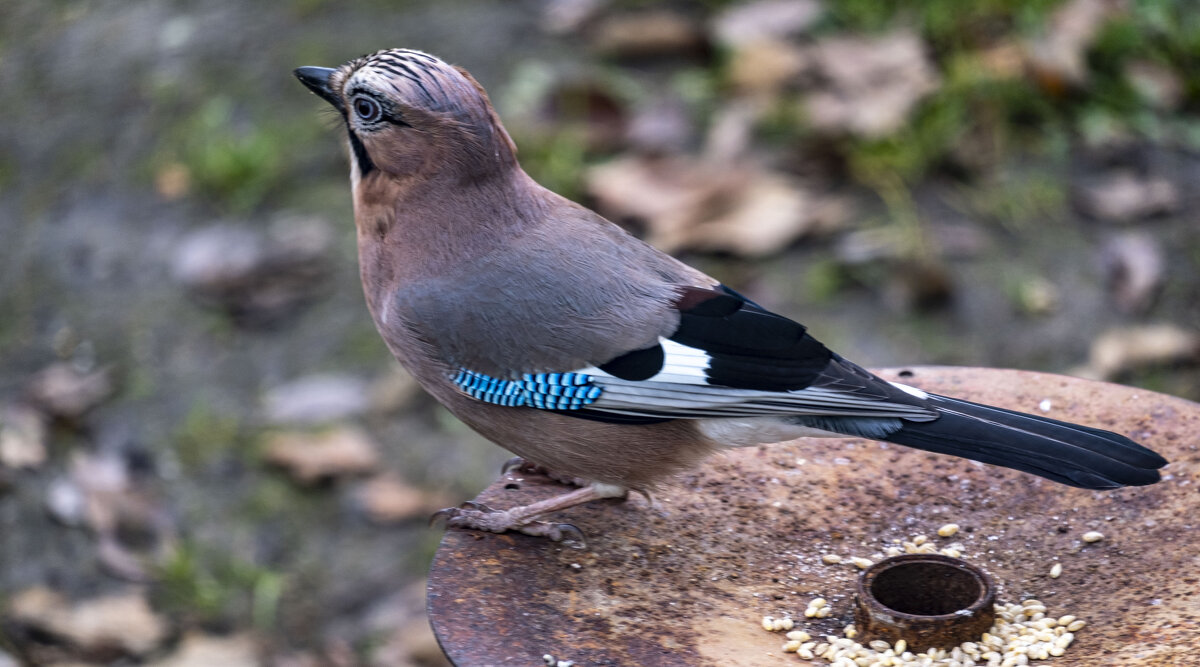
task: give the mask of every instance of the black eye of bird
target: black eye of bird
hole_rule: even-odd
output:
[[[353,100],[353,107],[356,115],[364,122],[373,122],[379,120],[382,115],[382,108],[378,102],[368,97],[359,96]]]

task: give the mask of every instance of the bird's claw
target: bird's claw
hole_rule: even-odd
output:
[[[495,509],[474,501],[466,501],[458,506],[439,510],[430,517],[430,526],[443,521],[447,528],[460,528],[498,533],[514,531],[537,537],[545,537],[553,541],[575,543],[582,549],[586,544],[582,531],[572,524],[517,519],[510,511]]]
[[[504,476],[510,473],[521,469],[529,464],[521,457],[517,456],[509,459],[502,465],[500,472],[501,476]]]
[[[486,505],[472,500],[462,502],[459,506],[440,509],[435,512],[430,516],[429,523],[431,527],[437,525],[443,521],[447,527],[453,526],[452,520],[456,517],[465,512],[486,513],[493,513],[499,511],[493,509]]]

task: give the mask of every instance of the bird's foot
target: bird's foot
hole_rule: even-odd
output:
[[[626,495],[626,488],[614,485],[593,483],[556,496],[506,510],[497,510],[474,501],[468,501],[457,507],[440,510],[431,517],[431,524],[444,520],[447,527],[464,528],[499,533],[511,530],[556,541],[571,541],[583,548],[585,544],[582,531],[570,524],[539,521],[546,515],[597,499],[620,497]]]
[[[431,517],[431,524],[444,521],[447,528],[460,528],[498,533],[513,531],[536,537],[545,537],[556,542],[577,542],[581,547],[585,545],[585,540],[581,531],[573,525],[565,523],[557,523],[535,520],[530,517],[522,517],[511,510],[500,510],[472,501],[467,501],[459,506],[440,510]]]

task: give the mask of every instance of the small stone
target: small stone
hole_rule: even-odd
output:
[[[718,42],[730,47],[742,47],[765,41],[776,41],[802,34],[816,23],[823,13],[823,8],[819,0],[760,0],[753,2],[732,4],[712,20],[711,30]]]
[[[1074,188],[1074,204],[1084,213],[1097,219],[1115,222],[1127,222],[1156,215],[1174,213],[1182,207],[1182,200],[1178,187],[1167,178],[1141,176],[1125,171],[1119,171]]]
[[[314,298],[324,285],[330,269],[330,258],[333,236],[329,224],[322,220],[308,217],[282,216],[266,227],[220,223],[189,233],[178,242],[172,269],[173,276],[201,303],[223,309],[239,324],[265,325],[277,322]]]
[[[12,405],[0,410],[0,466],[12,468],[36,468],[45,462],[47,453],[46,447],[47,429],[43,414],[25,405]]]
[[[299,424],[312,425],[336,421],[363,414],[371,405],[371,399],[366,382],[359,378],[347,375],[319,374],[304,377],[271,389],[263,396],[263,411],[266,421],[275,424]]]
[[[54,363],[32,377],[26,389],[27,395],[34,406],[51,416],[72,421],[77,420],[112,395],[114,388],[110,368],[105,368],[88,372],[79,371],[71,363]]]
[[[1114,303],[1122,312],[1129,313],[1145,312],[1153,303],[1164,281],[1167,267],[1165,250],[1155,236],[1140,231],[1122,233],[1106,240],[1101,249],[1101,261],[1108,279],[1108,287]]]

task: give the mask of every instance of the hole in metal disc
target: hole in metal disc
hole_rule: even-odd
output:
[[[966,609],[976,602],[984,593],[983,583],[971,572],[954,566],[935,562],[920,561],[908,563],[900,563],[878,573],[871,584],[870,592],[879,603],[897,612],[920,616],[940,616]]]

